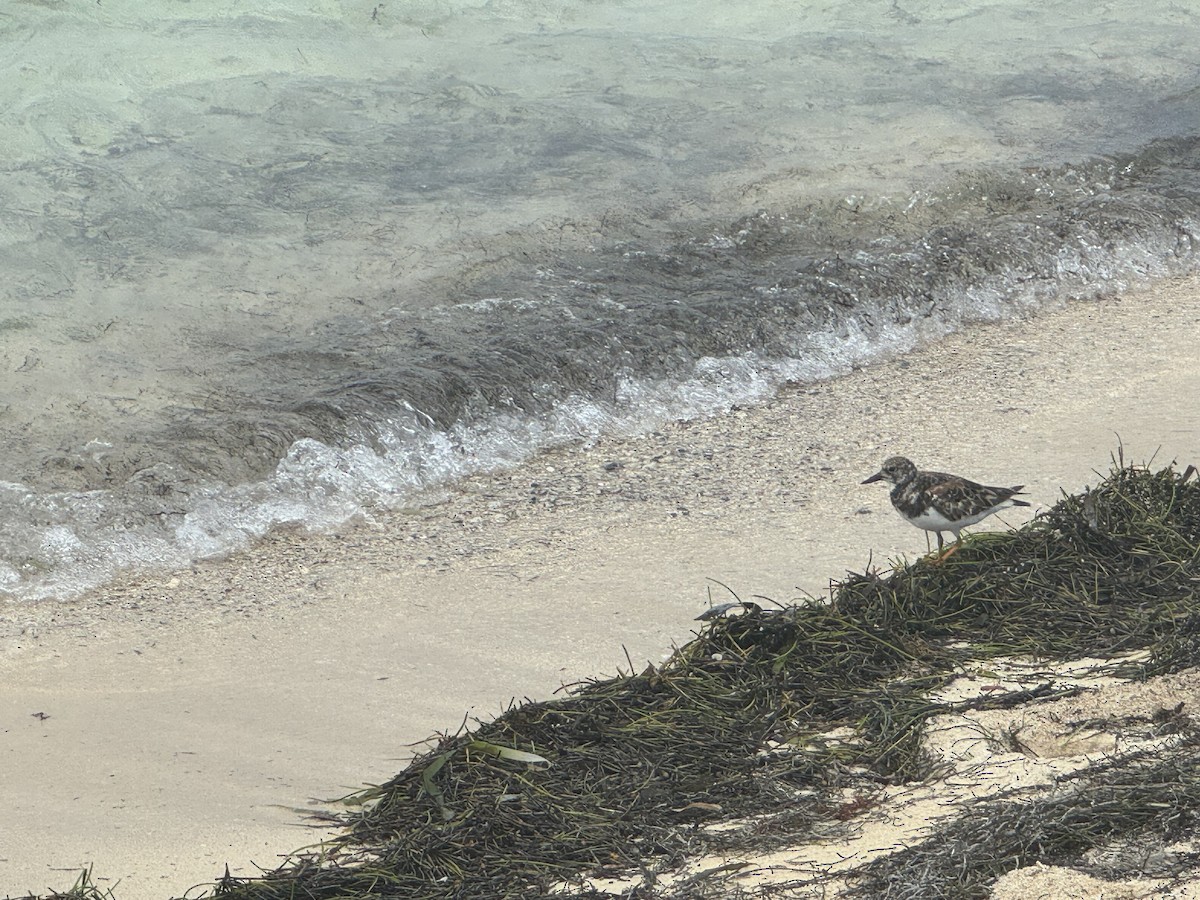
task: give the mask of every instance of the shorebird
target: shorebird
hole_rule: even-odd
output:
[[[1003,509],[1020,506],[1029,507],[1029,502],[1013,498],[1023,490],[1023,485],[1007,488],[985,486],[962,477],[938,472],[921,471],[906,457],[894,456],[885,461],[880,471],[864,480],[863,484],[885,480],[893,485],[890,495],[892,504],[902,517],[915,526],[937,534],[939,561],[945,559],[958,549],[962,530]],[[954,532],[955,545],[943,554],[943,531]]]

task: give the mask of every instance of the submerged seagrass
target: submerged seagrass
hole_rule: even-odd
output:
[[[713,620],[661,667],[583,684],[565,698],[517,706],[468,733],[445,736],[388,783],[353,798],[360,806],[334,844],[295,855],[287,864],[258,878],[221,880],[214,893],[223,900],[374,898],[508,898],[538,896],[667,898],[737,896],[723,869],[669,884],[659,878],[702,854],[748,852],[839,835],[870,805],[880,786],[927,777],[935,764],[920,749],[926,719],[965,705],[932,702],[927,697],[971,660],[1020,654],[1048,659],[1111,658],[1141,649],[1137,662],[1113,664],[1110,671],[1132,679],[1200,665],[1200,488],[1194,471],[1118,465],[1096,488],[1063,499],[1019,531],[973,536],[942,566],[920,560],[885,575],[869,572],[835,586],[830,601],[769,610],[745,603],[740,614]],[[1200,732],[1185,714],[1157,724],[1181,736],[1176,751],[1157,761],[1131,755],[1076,774],[1052,799],[1040,804],[994,802],[981,805],[920,845],[867,866],[851,879],[850,889],[865,897],[984,897],[995,876],[1035,862],[1069,863],[1104,842],[1175,839],[1195,831],[1200,798]],[[993,694],[967,703],[975,708],[1008,706],[1071,693],[1048,684],[1034,690]],[[496,746],[544,756],[549,766],[497,757]],[[597,875],[630,879],[610,894],[586,880]],[[840,727],[854,732],[855,740],[832,742],[821,737]],[[733,819],[743,824],[726,830],[700,827]],[[1177,863],[1173,875],[1197,865],[1194,855]],[[777,885],[757,892],[763,897],[788,889]],[[96,894],[84,883],[75,895]]]

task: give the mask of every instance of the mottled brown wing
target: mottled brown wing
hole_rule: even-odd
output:
[[[932,495],[940,500],[955,503],[961,502],[968,497],[979,493],[982,486],[969,480],[960,477],[948,476],[945,479],[929,486],[927,490]]]
[[[1011,496],[1011,491],[987,487],[961,477],[951,476],[930,486],[928,492],[940,508],[957,510],[961,516],[972,515],[990,508]]]

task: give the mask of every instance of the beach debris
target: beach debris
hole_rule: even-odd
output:
[[[542,767],[549,767],[552,763],[543,756],[536,754],[482,740],[473,740],[467,745],[468,749],[484,753],[500,759],[518,762],[523,762],[533,766]]]
[[[696,617],[696,621],[705,621],[720,617],[726,613],[736,609],[748,613],[762,613],[762,607],[753,602],[741,600],[714,605]]]

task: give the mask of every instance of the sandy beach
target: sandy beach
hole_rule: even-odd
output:
[[[466,717],[491,717],[513,699],[547,697],[562,685],[661,659],[696,628],[695,616],[733,592],[783,601],[824,592],[831,578],[925,550],[925,536],[895,516],[880,485],[859,485],[887,455],[904,452],[920,464],[1003,485],[1024,483],[1036,508],[1098,479],[1121,439],[1127,460],[1200,460],[1200,281],[1186,279],[1110,301],[1074,304],[1032,320],[979,327],[925,349],[827,382],[791,389],[766,405],[702,422],[676,423],[646,437],[546,453],[517,469],[467,481],[434,506],[379,517],[332,535],[278,533],[243,555],[152,578],[114,584],[69,604],[8,605],[0,618],[0,723],[5,773],[0,790],[0,896],[66,889],[85,866],[122,900],[172,897],[229,871],[245,876],[324,834],[303,817],[315,804],[392,776],[431,732],[457,730]],[[1021,524],[1016,512],[985,527]]]

